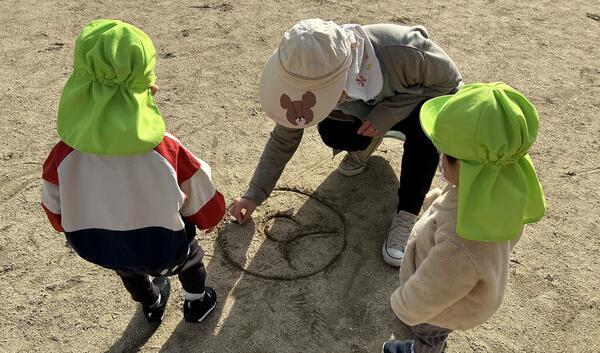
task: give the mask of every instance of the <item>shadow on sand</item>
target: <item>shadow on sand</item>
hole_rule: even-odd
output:
[[[159,353],[200,352],[358,352],[378,351],[383,341],[395,333],[397,337],[410,337],[409,331],[389,310],[389,295],[398,284],[397,270],[386,265],[381,258],[381,245],[387,233],[396,202],[397,177],[385,158],[374,156],[363,174],[349,179],[333,172],[313,192],[292,186],[282,186],[255,214],[255,220],[243,226],[225,222],[216,235],[214,253],[207,265],[207,284],[214,287],[219,297],[219,303],[212,315],[200,324],[190,324],[180,320]],[[108,352],[136,352],[154,332],[144,327],[142,314],[136,313],[122,337]]]

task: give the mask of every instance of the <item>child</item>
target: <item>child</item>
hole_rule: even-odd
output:
[[[336,170],[342,175],[350,177],[360,174],[366,169],[369,158],[383,140],[383,135],[390,130],[405,136],[401,167],[398,199],[389,230],[381,249],[383,260],[391,266],[399,267],[405,250],[406,243],[420,211],[425,196],[431,185],[438,163],[438,153],[421,128],[419,121],[420,106],[430,98],[455,93],[464,83],[456,65],[443,49],[430,39],[427,30],[421,26],[406,26],[391,24],[372,24],[363,26],[355,24],[338,25],[334,22],[317,19],[308,19],[299,22],[284,34],[278,46],[264,66],[259,85],[259,99],[263,110],[276,124],[265,146],[246,193],[234,200],[230,213],[240,224],[248,221],[256,208],[268,198],[287,164],[301,143],[305,128],[316,126],[323,142],[333,149],[333,153],[348,151]],[[364,182],[364,187],[372,187],[373,182]]]
[[[216,307],[216,292],[204,284],[206,275],[202,259],[203,252],[195,238],[195,226],[209,231],[219,223],[225,212],[224,198],[212,184],[210,167],[182,146],[178,139],[167,132],[153,96],[159,88],[155,85],[155,48],[146,34],[134,26],[116,20],[96,20],[86,25],[76,40],[73,73],[64,87],[58,110],[57,129],[61,140],[52,150],[43,167],[42,205],[52,225],[57,231],[65,233],[68,242],[81,257],[100,266],[116,271],[134,300],[142,304],[144,315],[149,322],[162,322],[171,286],[166,276],[178,275],[185,293],[184,317],[187,322],[201,322]]]
[[[444,192],[434,192],[429,195],[432,199],[439,195],[415,226],[400,271],[400,285],[391,296],[391,306],[397,317],[411,327],[415,337],[414,341],[389,340],[383,344],[383,353],[420,352],[443,353],[448,334],[453,330],[464,330],[472,328],[488,320],[501,304],[506,287],[510,252],[522,233],[524,224],[539,221],[545,212],[545,202],[541,186],[527,151],[536,139],[538,124],[538,115],[531,103],[517,91],[503,83],[467,85],[454,95],[435,98],[424,104],[420,114],[421,125],[441,154],[440,170],[448,185]]]

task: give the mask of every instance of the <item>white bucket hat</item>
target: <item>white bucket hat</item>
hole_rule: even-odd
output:
[[[333,22],[319,19],[310,19],[299,22],[285,33],[277,48],[264,66],[259,85],[259,98],[263,111],[278,124],[291,128],[304,128],[317,124],[327,117],[337,104],[346,83],[347,75],[352,59],[351,43],[345,30]]]

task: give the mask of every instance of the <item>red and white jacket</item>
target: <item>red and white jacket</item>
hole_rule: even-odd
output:
[[[83,153],[73,149],[61,141],[52,150],[43,167],[42,206],[55,230],[65,233],[69,242],[76,252],[86,260],[108,268],[156,272],[184,261],[189,243],[196,233],[190,223],[202,229],[212,228],[220,222],[225,212],[224,198],[213,186],[210,166],[192,154],[173,135],[166,133],[160,144],[148,153],[124,156],[112,156]]]

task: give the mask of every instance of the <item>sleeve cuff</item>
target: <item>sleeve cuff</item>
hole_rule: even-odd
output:
[[[409,315],[402,309],[402,305],[400,304],[398,299],[401,295],[402,287],[398,287],[392,294],[390,297],[390,303],[392,310],[397,317],[399,319],[407,325],[414,326],[420,323]]]
[[[251,188],[247,191],[240,197],[251,200],[256,203],[257,206],[260,206],[266,200],[267,196],[258,196],[259,192],[257,192]]]

